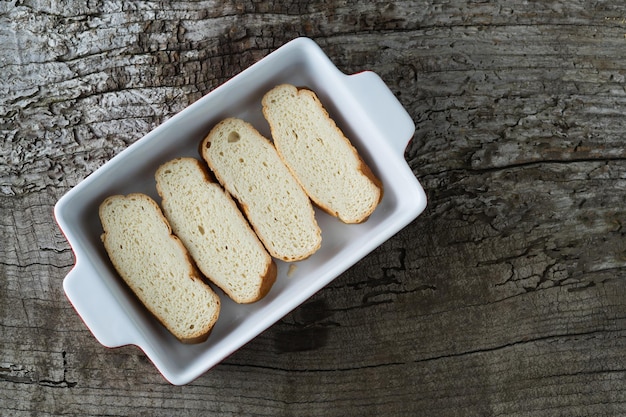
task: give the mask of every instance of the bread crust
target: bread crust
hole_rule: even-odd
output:
[[[266,267],[264,273],[259,276],[260,282],[255,295],[251,296],[245,296],[237,292],[231,290],[228,286],[224,285],[212,276],[207,266],[204,265],[205,259],[194,259],[195,264],[203,275],[210,281],[219,287],[234,301],[242,304],[255,302],[263,298],[269,291],[276,280],[277,270],[274,260],[270,256],[260,242],[258,242],[259,247],[262,248],[265,256]],[[235,202],[226,191],[222,189],[219,183],[212,178],[206,166],[200,161],[194,158],[186,157],[176,158],[161,165],[156,171],[155,176],[157,183],[157,190],[162,199],[162,205],[165,207],[167,200],[161,179],[164,173],[172,164],[179,163],[190,163],[202,174],[204,183],[208,186],[213,184],[221,190],[228,199],[233,208],[233,212],[237,217],[237,221],[239,221],[249,229],[251,236],[257,239],[256,235],[250,227],[246,219]],[[184,240],[183,232],[179,230],[178,237]],[[188,252],[192,259],[194,255]],[[167,209],[165,217],[167,218]]]
[[[237,118],[227,118],[217,123],[202,142],[201,148],[201,152],[204,159],[220,184],[233,196],[241,210],[243,212],[258,236],[273,257],[288,262],[298,261],[308,258],[321,247],[321,231],[317,225],[314,212],[306,193],[304,195],[310,208],[310,218],[316,229],[316,244],[308,252],[300,254],[296,256],[287,256],[274,250],[271,244],[255,222],[251,220],[251,209],[248,204],[239,197],[234,191],[232,187],[224,177],[208,152],[212,141],[217,133],[224,127],[228,126],[233,123],[240,124],[262,140],[275,151],[274,145],[262,135],[249,123]],[[293,178],[294,182],[301,188],[297,180]],[[282,160],[278,156],[278,160]]]
[[[311,89],[303,87],[296,87],[290,84],[280,84],[265,94],[262,100],[262,111],[266,120],[268,121],[275,146],[280,157],[315,205],[325,212],[338,218],[345,223],[361,223],[367,220],[382,200],[384,192],[383,183],[372,171],[363,159],[356,149],[330,116],[325,108],[315,93]],[[349,218],[331,208],[327,202],[323,201],[309,189],[299,176],[291,161],[285,156],[285,152],[281,145],[281,141],[276,139],[280,134],[277,124],[270,115],[270,108],[272,104],[270,97],[271,93],[283,89],[291,90],[298,97],[306,97],[314,102],[317,108],[335,132],[350,149],[356,161],[358,161],[357,171],[366,177],[378,190],[378,197],[376,203],[372,205],[358,217],[354,218]]]
[[[148,196],[142,193],[133,193],[126,195],[113,195],[106,198],[99,206],[99,215],[103,229],[101,239],[112,264],[126,285],[138,301],[171,333],[181,342],[187,344],[193,344],[205,341],[209,336],[219,316],[219,311],[221,306],[219,298],[205,282],[197,269],[185,247],[180,240],[176,236],[172,234],[172,229],[157,203]],[[178,332],[173,328],[167,325],[167,320],[148,304],[139,293],[130,277],[125,273],[118,260],[114,255],[108,241],[109,231],[108,225],[104,214],[105,206],[111,202],[120,199],[134,199],[140,199],[153,206],[160,220],[167,229],[169,237],[184,255],[189,272],[188,276],[192,281],[200,282],[213,297],[213,300],[216,304],[216,309],[208,324],[204,328],[199,328],[186,336]]]

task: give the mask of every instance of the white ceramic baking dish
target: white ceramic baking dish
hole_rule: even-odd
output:
[[[281,47],[167,121],[117,155],[62,197],[55,206],[55,218],[75,253],[76,264],[64,280],[64,289],[68,298],[86,325],[100,343],[110,348],[133,344],[141,348],[166,379],[174,385],[185,384],[195,379],[280,319],[416,218],[426,207],[426,196],[404,158],[404,151],[415,130],[412,119],[379,77],[370,71],[346,76],[336,68],[315,42],[306,38],[298,38]],[[278,83],[288,83],[313,89],[336,122],[384,184],[384,198],[367,222],[356,225],[346,225],[316,209],[316,215],[322,231],[322,246],[318,252],[289,271],[289,265],[278,261],[278,279],[268,295],[259,302],[249,305],[237,305],[223,295],[220,317],[207,341],[196,345],[186,345],[179,342],[156,321],[136,300],[115,272],[100,241],[102,230],[98,215],[98,205],[108,195],[144,192],[160,202],[155,187],[154,172],[160,164],[174,157],[189,156],[199,157],[198,145],[214,124],[226,117],[237,116],[250,122],[269,138],[269,128],[261,112],[261,96]]]

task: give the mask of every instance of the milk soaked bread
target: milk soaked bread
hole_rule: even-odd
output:
[[[326,212],[337,217],[345,223],[361,223],[367,219],[375,209],[382,198],[383,192],[382,182],[375,176],[346,137],[330,117],[313,91],[306,89],[299,89],[292,85],[282,84],[267,92],[262,99],[263,113],[269,124],[274,144],[280,156],[300,183],[313,202]]]
[[[177,338],[184,343],[195,343],[205,341],[219,316],[220,300],[210,287],[204,282],[192,262],[183,244],[172,233],[169,225],[156,202],[146,195],[136,193],[125,196],[117,195],[109,197],[102,202],[99,209],[99,214],[104,231],[101,238],[107,252],[116,270],[133,292],[152,314]]]
[[[286,261],[294,261],[305,259],[318,250],[321,244],[321,231],[316,221],[312,205],[308,197],[278,155],[273,145],[250,124],[238,118],[228,118],[217,124],[203,141],[201,147],[201,153],[218,180],[231,195],[236,199],[259,238],[273,257]]]
[[[160,166],[155,175],[158,192],[162,199],[161,205],[164,213],[177,237],[182,241],[201,272],[237,303],[249,303],[257,301],[266,295],[276,280],[277,269],[275,264],[231,198],[218,183],[212,181],[202,162],[194,158],[180,158],[169,161]]]

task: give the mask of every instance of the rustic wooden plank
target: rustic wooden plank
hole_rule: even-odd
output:
[[[249,2],[81,2],[12,2],[0,3],[0,329],[0,405],[11,415],[197,415],[201,413],[232,415],[346,415],[357,409],[364,415],[496,416],[617,415],[625,414],[626,220],[625,80],[626,6],[616,1],[481,2],[456,0],[448,2]],[[132,346],[109,350],[98,344],[67,302],[61,285],[75,258],[54,222],[52,208],[60,196],[134,141],[241,70],[296,36],[312,36],[346,74],[371,69],[384,79],[415,120],[417,130],[405,157],[429,195],[429,208],[418,219],[255,340],[188,386],[174,387],[165,382],[141,352]]]

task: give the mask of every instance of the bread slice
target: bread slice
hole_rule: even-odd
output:
[[[171,234],[171,229],[156,202],[146,195],[137,193],[126,196],[117,195],[106,198],[100,205],[99,214],[104,231],[101,238],[107,252],[115,268],[126,283],[148,310],[177,338],[184,343],[196,343],[206,340],[219,315],[220,307],[220,300],[210,287],[203,281],[191,261],[185,248],[179,240]]]
[[[200,271],[237,303],[249,303],[257,301],[266,295],[275,281],[277,272],[275,264],[231,198],[218,183],[211,181],[203,163],[193,158],[178,158],[165,163],[156,171],[157,190],[162,199],[161,207],[174,232],[185,245]]]
[[[328,114],[313,91],[305,89],[297,89],[294,85],[282,84],[267,92],[262,99],[263,113],[269,123],[274,144],[279,154],[314,203],[328,213],[337,217],[345,223],[360,223],[366,220],[375,209],[382,198],[383,191],[382,183],[372,172],[349,141]]]
[[[219,181],[229,193],[235,197],[259,237],[272,256],[285,261],[296,261],[306,258],[315,252],[321,246],[321,232],[316,220],[310,200],[279,157],[273,145],[250,124],[238,118],[229,118],[218,123],[204,140],[201,147],[202,155]]]

